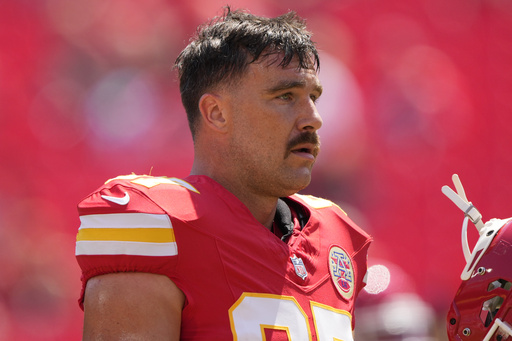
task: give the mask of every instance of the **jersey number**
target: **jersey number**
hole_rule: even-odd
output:
[[[229,313],[233,340],[246,341],[266,340],[265,335],[265,330],[271,329],[285,331],[289,341],[309,341],[313,339],[306,314],[294,297],[266,294],[244,293],[230,309]],[[315,302],[311,302],[311,307],[317,340],[322,341],[353,341],[350,313]]]

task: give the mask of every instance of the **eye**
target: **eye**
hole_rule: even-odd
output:
[[[293,97],[291,93],[287,93],[277,96],[278,99],[282,99],[283,100],[288,101],[292,100]]]
[[[313,102],[313,103],[317,103],[319,100],[319,98],[320,96],[313,94],[311,94],[310,97]]]

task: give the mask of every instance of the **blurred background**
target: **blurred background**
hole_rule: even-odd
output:
[[[274,16],[292,9],[305,18],[321,53],[320,77],[326,90],[318,105],[325,122],[321,132],[323,146],[311,186],[303,192],[335,200],[375,238],[368,262],[380,266],[376,278],[391,278],[388,288],[380,294],[362,293],[356,318],[357,340],[445,340],[444,320],[459,281],[464,262],[460,244],[460,231],[463,215],[440,191],[441,185],[451,184],[451,174],[459,173],[469,198],[487,219],[511,217],[512,121],[512,2],[508,0],[234,0],[228,3],[234,8],[249,8],[254,14]],[[74,239],[79,224],[75,204],[109,178],[131,173],[186,177],[192,163],[192,142],[181,103],[172,64],[199,24],[220,13],[226,2],[218,0],[157,0],[135,1],[109,0],[0,0],[0,340],[80,340],[83,315],[77,304],[81,276],[74,258]],[[476,240],[477,231],[470,229],[470,244]]]

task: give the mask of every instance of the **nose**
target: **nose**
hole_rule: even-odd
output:
[[[298,129],[301,131],[307,131],[314,132],[321,128],[323,121],[319,113],[313,100],[310,99],[305,107],[304,105],[303,111],[298,121]]]

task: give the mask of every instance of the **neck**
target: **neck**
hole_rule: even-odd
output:
[[[240,181],[236,178],[225,174],[217,170],[215,166],[212,167],[207,165],[215,165],[220,163],[201,162],[195,159],[190,175],[205,175],[211,178],[221,185],[227,190],[233,194],[245,205],[255,218],[256,220],[269,229],[271,229],[275,215],[278,197],[271,197],[252,192],[250,187]]]
[[[255,195],[251,193],[242,191],[238,191],[238,194],[236,189],[231,189],[223,185],[225,187],[239,199],[249,210],[256,219],[257,220],[268,229],[271,229],[272,227],[276,211],[277,202],[278,198],[272,198]]]

